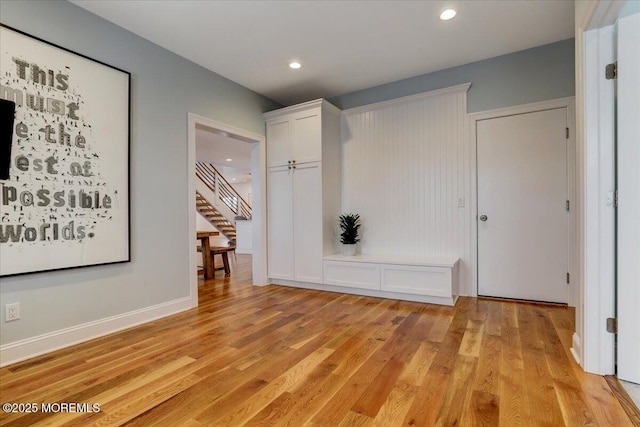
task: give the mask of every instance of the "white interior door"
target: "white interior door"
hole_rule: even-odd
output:
[[[618,65],[617,112],[618,116],[617,159],[617,182],[619,201],[617,212],[617,309],[618,325],[617,348],[617,374],[620,379],[640,384],[640,188],[640,13],[622,18],[618,22]]]
[[[477,121],[478,249],[478,295],[563,303],[568,302],[568,213],[566,209],[567,195],[567,141],[566,137],[567,117],[566,108],[555,109]]]

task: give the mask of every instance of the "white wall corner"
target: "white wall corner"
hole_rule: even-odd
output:
[[[110,334],[187,310],[191,308],[191,296],[144,308],[52,332],[7,344],[0,346],[0,368],[9,365],[47,353],[64,348]]]

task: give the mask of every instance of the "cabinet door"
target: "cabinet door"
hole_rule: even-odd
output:
[[[291,159],[295,160],[296,164],[320,161],[322,153],[322,134],[321,117],[320,108],[295,115],[292,122],[293,129],[292,146],[292,155]]]
[[[268,168],[267,195],[267,209],[268,271],[269,278],[294,280],[293,226],[292,185],[293,172],[286,167]]]
[[[267,166],[270,167],[287,165],[289,160],[292,160],[291,145],[292,132],[291,125],[291,121],[287,118],[283,118],[267,122]]]
[[[300,165],[296,165],[293,175],[293,182],[294,194],[293,198],[294,210],[293,228],[294,232],[294,259],[296,280],[314,283],[322,283],[323,256],[322,219],[322,197],[321,164],[317,162]]]

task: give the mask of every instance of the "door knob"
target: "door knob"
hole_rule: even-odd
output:
[[[481,215],[479,218],[480,220],[484,222],[487,221],[488,218],[487,215]]]

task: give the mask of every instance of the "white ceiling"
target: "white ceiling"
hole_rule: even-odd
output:
[[[267,1],[153,0],[70,0],[76,4],[204,67],[285,105],[289,105],[321,97],[325,98],[509,53],[574,37],[574,2],[570,0],[493,0],[398,1]],[[448,7],[454,7],[459,13],[452,21],[440,21],[439,14]],[[304,65],[300,70],[290,70],[287,63],[295,58]]]

